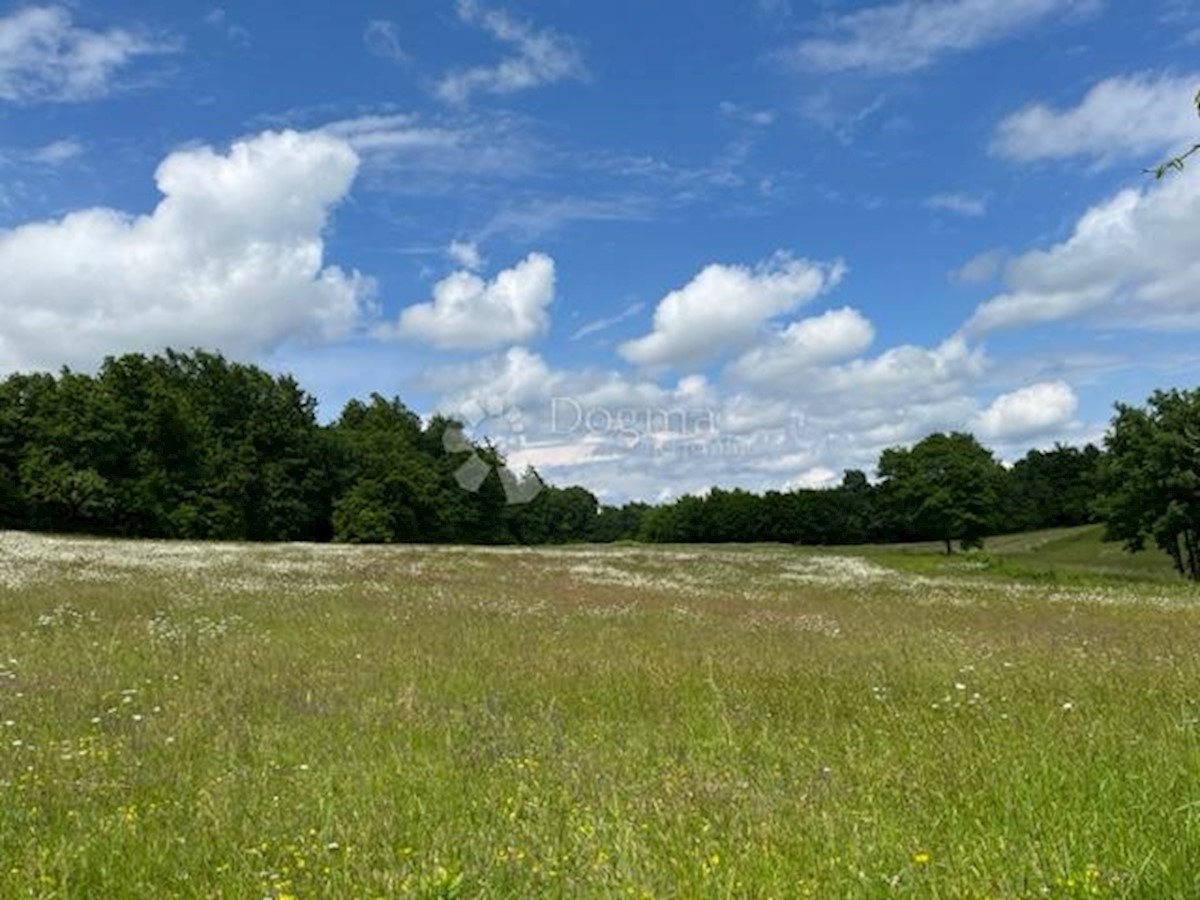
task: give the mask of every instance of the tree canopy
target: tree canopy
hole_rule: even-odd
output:
[[[1103,474],[1106,490],[1103,504],[1109,538],[1123,541],[1128,550],[1141,551],[1150,539],[1171,557],[1178,572],[1193,580],[1200,580],[1200,390],[1188,391],[1155,391],[1145,408],[1120,404],[1106,439],[1107,454]]]
[[[902,526],[916,535],[944,542],[948,554],[956,539],[964,549],[981,546],[983,537],[992,532],[999,523],[996,513],[1003,475],[1003,471],[990,452],[979,444],[972,435],[957,433],[930,435],[910,449],[896,448],[885,450],[880,458],[879,473],[884,480],[883,490],[891,495],[893,505],[901,510]]]

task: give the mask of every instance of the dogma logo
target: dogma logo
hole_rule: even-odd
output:
[[[455,471],[454,478],[462,489],[472,493],[479,491],[494,470],[503,488],[507,505],[520,505],[529,503],[542,491],[544,484],[536,473],[531,471],[519,477],[505,465],[495,464],[482,456],[463,430],[464,425],[476,433],[484,423],[496,422],[491,430],[507,431],[507,435],[497,434],[500,439],[499,451],[503,452],[524,445],[524,424],[520,408],[506,403],[498,398],[473,399],[460,407],[455,418],[463,425],[455,424],[447,428],[443,436],[443,447],[448,454],[468,453],[468,458]]]

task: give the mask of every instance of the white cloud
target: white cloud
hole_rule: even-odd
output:
[[[752,341],[767,320],[796,308],[837,285],[845,272],[843,263],[817,263],[780,253],[753,268],[737,265],[712,264],[706,267],[685,286],[668,294],[657,305],[652,333],[622,345],[619,352],[629,361],[646,366],[702,364],[730,351],[740,350]]]
[[[574,222],[645,221],[652,216],[653,205],[650,198],[642,194],[625,194],[609,197],[581,197],[577,196],[537,197],[501,208],[477,233],[479,241],[502,235],[510,241],[533,241]]]
[[[462,268],[472,271],[477,271],[482,268],[485,262],[479,249],[475,242],[455,239],[451,241],[446,250],[447,255],[454,263]]]
[[[394,22],[387,20],[371,20],[364,30],[363,41],[368,51],[374,55],[397,64],[405,64],[409,62],[410,58],[401,45],[397,28]]]
[[[1007,257],[1007,252],[999,247],[982,252],[966,262],[963,266],[951,273],[951,279],[960,284],[971,286],[985,284],[994,280],[999,274]]]
[[[544,254],[532,253],[514,267],[501,272],[489,282],[470,272],[462,271],[453,273],[433,286],[433,301],[408,307],[403,311],[397,324],[391,331],[395,336],[427,341],[443,349],[481,349],[527,342],[544,333],[549,327],[548,307],[555,297],[555,266],[553,260]]]
[[[359,153],[388,152],[407,150],[431,150],[440,152],[455,147],[461,140],[461,134],[455,130],[421,124],[417,116],[412,114],[390,114],[386,115],[369,115],[356,118],[336,121],[324,126],[323,130],[345,140]]]
[[[457,13],[462,21],[480,27],[499,41],[512,47],[516,52],[492,66],[478,66],[449,73],[437,84],[436,93],[440,99],[453,104],[466,104],[474,93],[508,94],[568,79],[583,79],[587,74],[581,55],[571,40],[549,29],[538,30],[528,23],[517,20],[500,10],[489,10],[476,0],[458,0]]]
[[[835,486],[841,479],[840,473],[823,466],[817,466],[806,470],[785,485],[786,489],[823,489]]]
[[[1193,166],[1178,176],[1137,189],[1127,189],[1088,210],[1078,221],[1070,238],[1048,249],[1032,251],[1009,262],[1005,275],[1007,290],[980,305],[965,327],[968,333],[978,335],[997,330],[1084,317],[1103,320],[1105,324],[1156,329],[1200,329],[1200,257],[1196,252],[1195,236],[1200,230],[1200,173]]]
[[[205,24],[215,29],[223,30],[227,38],[232,42],[244,47],[249,45],[251,41],[250,32],[244,27],[238,24],[230,23],[228,15],[224,8],[215,7],[201,19]]]
[[[742,124],[760,127],[768,126],[774,123],[776,116],[772,110],[752,108],[728,101],[722,101],[718,107],[719,112],[725,117]]]
[[[844,364],[829,367],[804,386],[806,395],[823,398],[834,405],[828,409],[831,414],[858,406],[892,408],[942,400],[963,394],[967,386],[986,371],[988,361],[980,348],[971,346],[962,337],[954,337],[931,349],[910,345],[894,346],[876,357],[856,359]]]
[[[350,333],[370,305],[370,280],[324,263],[323,232],[332,208],[347,195],[356,173],[358,158],[344,142],[320,133],[270,132],[234,144],[226,154],[203,147],[174,152],[161,163],[155,177],[163,198],[151,214],[135,216],[105,207],[75,211],[59,220],[24,224],[0,236],[0,368],[90,366],[109,353],[203,346],[243,355],[258,355],[290,339],[334,339]]]
[[[98,32],[75,26],[67,8],[59,6],[30,6],[0,19],[0,100],[19,103],[79,101],[106,96],[114,89],[117,73],[139,57],[173,51],[174,46],[169,42],[118,28]]]
[[[998,125],[992,144],[993,152],[1010,159],[1025,162],[1052,159],[1086,158],[1101,164],[1162,154],[1180,145],[1193,143],[1200,135],[1200,126],[1193,101],[1200,75],[1183,76],[1139,74],[1105,79],[1091,88],[1077,106],[1061,110],[1042,103],[1030,105],[1008,116]]]
[[[928,198],[925,205],[932,209],[950,212],[965,217],[982,217],[987,213],[988,200],[986,196],[974,195],[961,192],[937,194]]]
[[[881,73],[903,73],[925,68],[942,56],[965,51],[1003,39],[1056,13],[1086,11],[1096,6],[1095,0],[924,0],[901,0],[890,4],[875,6],[833,17],[828,24],[827,35],[804,40],[794,50],[795,59],[806,67],[827,72],[858,71]]]
[[[41,165],[54,166],[60,165],[84,154],[84,146],[74,139],[62,139],[42,146],[31,152],[28,157],[32,161]]]
[[[873,325],[856,309],[844,307],[793,323],[761,345],[747,352],[734,363],[730,371],[741,379],[751,383],[786,383],[802,376],[810,369],[856,356],[870,345],[875,335]]]
[[[450,121],[438,120],[428,121],[415,114],[389,112],[382,114],[369,114],[327,123],[320,129],[347,141],[360,155],[368,172],[387,177],[382,183],[389,191],[402,193],[451,192],[461,196],[464,177],[485,176],[490,179],[529,171],[532,152],[528,141],[512,121],[503,117],[472,116],[469,120],[459,117]]]
[[[639,301],[634,301],[619,313],[615,315],[598,319],[587,323],[576,330],[571,337],[571,341],[577,341],[583,338],[608,329],[635,316],[644,309],[645,304]]]
[[[1072,388],[1063,380],[1035,384],[997,397],[991,405],[977,416],[974,422],[975,427],[984,438],[1003,442],[1030,438],[1061,430],[1070,423],[1078,408],[1078,399]]]

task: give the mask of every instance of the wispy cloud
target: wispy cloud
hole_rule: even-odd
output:
[[[865,103],[848,104],[828,90],[823,90],[809,96],[801,101],[799,111],[803,117],[831,135],[841,144],[848,146],[854,143],[858,133],[867,123],[884,109],[888,102],[886,95],[878,94]]]
[[[387,20],[371,20],[364,30],[363,41],[368,51],[374,55],[400,65],[408,64],[412,59],[403,48],[399,38],[398,30],[394,22]]]
[[[363,158],[368,176],[386,178],[383,186],[392,191],[411,194],[442,193],[449,189],[463,191],[463,178],[485,176],[492,179],[526,173],[536,149],[520,123],[501,116],[457,116],[429,119],[410,113],[383,111],[366,113],[326,123],[320,129],[347,140]],[[311,114],[303,113],[301,119],[311,118]]]
[[[63,6],[26,7],[0,20],[0,100],[16,103],[56,102],[75,102],[104,97],[116,89],[118,73],[140,57],[173,52],[178,46],[169,40],[119,28],[98,31],[76,26],[70,13]]]
[[[62,139],[37,148],[28,155],[29,160],[42,165],[53,166],[60,165],[78,157],[84,153],[83,145],[72,139]]]
[[[217,6],[203,17],[203,22],[210,27],[223,31],[230,42],[243,46],[248,46],[251,42],[251,36],[249,30],[239,24],[230,21],[226,9]]]
[[[967,51],[1005,38],[1054,14],[1090,11],[1099,5],[1098,0],[902,0],[894,3],[874,6],[830,18],[822,29],[823,35],[802,40],[790,54],[802,67],[828,72],[856,71],[885,74],[910,72],[927,67],[945,55]]]
[[[925,206],[931,209],[949,212],[965,217],[976,218],[986,215],[988,206],[988,199],[986,195],[977,195],[959,192],[937,194],[928,198],[925,202]]]
[[[487,9],[475,0],[459,0],[456,10],[461,21],[480,27],[499,41],[512,47],[515,52],[494,65],[474,67],[450,72],[437,84],[436,93],[441,100],[458,105],[466,104],[474,93],[508,94],[568,79],[583,79],[587,73],[581,54],[570,39],[550,29],[538,29],[529,23],[518,20],[503,11]]]
[[[721,115],[731,120],[742,124],[763,127],[773,124],[776,117],[773,110],[752,108],[728,101],[722,101],[717,108]]]
[[[577,329],[571,336],[570,341],[577,341],[589,336],[606,330],[631,318],[639,313],[646,307],[642,301],[636,301],[614,316],[594,320]]]

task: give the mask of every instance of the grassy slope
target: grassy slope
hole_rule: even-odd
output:
[[[785,548],[510,551],[404,548],[223,547],[0,538],[0,898],[570,897],[1200,897],[1200,607],[1190,586],[1160,580],[1043,584],[976,569],[905,575],[842,554]],[[997,542],[996,558],[1074,567],[1092,536]],[[925,568],[943,564],[934,554],[891,549],[866,552]]]
[[[1102,541],[1103,525],[1081,526],[988,538],[983,551],[946,557],[940,544],[885,545],[863,548],[862,554],[907,571],[935,574],[973,574],[1025,580],[1064,581],[1177,581],[1179,577],[1168,556],[1152,546],[1143,552],[1134,554],[1126,551],[1121,544]],[[853,548],[844,548],[844,552],[854,552]]]

